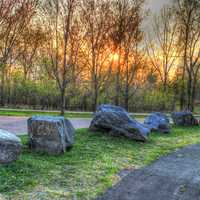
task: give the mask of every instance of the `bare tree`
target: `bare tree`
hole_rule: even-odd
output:
[[[186,104],[187,109],[193,111],[194,107],[194,103],[196,94],[196,90],[198,78],[198,76],[200,68],[200,2],[197,0],[177,0],[176,2],[177,16],[179,24],[179,31],[180,43],[183,47],[182,55],[183,65],[182,79],[181,96],[180,100],[181,108],[182,109],[184,108],[185,100],[185,87],[186,89],[185,82],[186,78],[187,80],[187,106]]]
[[[42,7],[42,10],[44,15],[43,20],[44,18],[44,27],[46,23],[46,27],[50,35],[50,39],[47,46],[47,52],[50,63],[46,63],[46,67],[48,71],[52,78],[56,80],[60,92],[61,108],[61,115],[64,115],[66,104],[66,99],[65,97],[66,89],[71,80],[71,75],[70,77],[71,71],[73,66],[77,64],[73,56],[72,51],[73,51],[70,47],[70,40],[72,40],[72,28],[75,22],[75,15],[77,11],[77,6],[78,0],[46,0]]]
[[[115,104],[119,106],[119,102],[121,87],[121,82],[125,81],[125,92],[122,91],[124,97],[124,101],[126,109],[128,109],[128,103],[130,96],[130,87],[133,83],[134,77],[138,68],[139,64],[139,53],[138,48],[143,36],[141,29],[141,25],[143,20],[142,8],[144,1],[142,0],[118,0],[113,2],[113,15],[114,13],[113,20],[114,22],[112,35],[111,37],[114,43],[114,50],[118,56],[118,61],[117,66],[115,72]],[[125,77],[120,76],[124,73]]]
[[[167,6],[165,6],[161,11],[160,15],[154,17],[153,32],[153,34],[151,35],[146,43],[148,55],[151,63],[154,68],[158,74],[162,83],[163,87],[163,90],[165,93],[169,84],[170,78],[175,71],[176,62],[178,59],[180,55],[180,47],[176,44],[178,44],[177,29],[177,22],[176,17],[173,13],[173,9]]]
[[[39,48],[42,48],[42,45],[47,41],[46,34],[48,34],[44,32],[40,26],[36,25],[30,24],[24,31],[21,35],[21,40],[20,38],[19,44],[16,48],[16,51],[18,51],[18,55],[19,54],[17,59],[20,64],[22,65],[24,77],[24,81],[26,81],[30,76],[30,75],[33,71],[33,69],[37,62],[37,58],[39,57]]]
[[[107,78],[110,71],[110,68],[105,65],[109,65],[108,61],[111,53],[109,45],[109,35],[111,27],[111,17],[110,2],[107,0],[97,1],[99,0],[84,0],[82,4],[82,16],[81,14],[82,23],[85,32],[84,39],[86,41],[85,46],[86,60],[86,64],[88,67],[89,74],[91,82],[92,100],[92,109],[95,110],[98,103],[99,91],[103,84],[105,79]]]
[[[136,83],[135,79],[138,72],[143,66],[143,56],[141,52],[140,42],[141,43],[143,39],[143,33],[141,30],[141,26],[143,21],[143,17],[141,13],[144,1],[135,1],[130,7],[128,11],[127,10],[127,14],[126,21],[127,19],[126,25],[127,31],[126,29],[124,40],[122,45],[124,50],[124,70],[122,70],[122,84],[124,81],[124,88],[122,92],[124,99],[124,105],[127,110],[129,109],[129,101],[131,97],[132,97],[134,93],[132,89]]]
[[[36,9],[37,1],[35,0],[19,0],[15,1],[11,0],[0,0],[0,58],[1,80],[1,104],[4,105],[4,73],[7,62],[14,50],[20,39],[21,35],[25,28],[28,24],[35,13]],[[12,55],[12,56],[13,61],[16,57]]]

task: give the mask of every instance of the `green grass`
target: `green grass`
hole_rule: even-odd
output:
[[[61,113],[54,111],[40,111],[26,110],[8,109],[0,109],[0,116],[11,116],[26,117],[30,117],[34,115],[42,115],[59,116],[60,114]],[[71,112],[69,111],[65,113],[65,117],[68,118],[91,118],[93,117],[93,113],[91,112]],[[147,116],[147,114],[137,114],[139,113],[130,116],[138,118],[143,118]]]
[[[60,114],[59,112],[49,111],[37,111],[21,110],[6,110],[2,109],[1,111],[0,109],[0,116],[14,116],[25,117],[29,117],[35,115],[44,115],[59,116]],[[92,117],[92,113],[86,112],[66,112],[65,115],[65,117],[70,118],[90,118]]]
[[[28,110],[10,109],[0,109],[0,116],[11,116],[26,117],[30,117],[34,115],[47,115],[54,116],[58,116],[61,114],[57,111],[40,111]],[[68,111],[65,113],[65,117],[68,118],[91,118],[93,117],[93,113],[91,112],[72,112]],[[132,114],[131,112],[131,117],[142,120],[142,119],[146,118],[149,114],[150,113],[136,113]],[[195,117],[200,117],[200,115],[196,114]],[[170,114],[167,115],[170,117]]]
[[[139,168],[148,164],[157,159],[161,156],[169,153],[178,148],[192,144],[200,143],[200,127],[190,128],[183,128],[173,127],[172,133],[168,135],[163,135],[156,133],[151,134],[148,143],[140,143],[128,140],[124,138],[115,138],[99,133],[92,133],[85,129],[78,130],[76,134],[76,142],[74,146],[71,150],[63,155],[54,157],[30,152],[27,146],[27,137],[23,135],[22,139],[24,144],[23,153],[18,161],[7,167],[0,167],[0,194],[5,198],[17,200],[21,199],[26,200],[49,200],[53,199],[66,200],[88,200],[92,199],[120,180],[119,176],[117,175],[120,170],[125,169]]]

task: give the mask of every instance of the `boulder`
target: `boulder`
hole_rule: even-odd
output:
[[[172,113],[172,118],[175,125],[182,126],[195,126],[199,125],[199,123],[197,119],[193,116],[192,112],[188,111],[184,111],[182,112],[176,112]]]
[[[20,155],[22,146],[21,141],[18,137],[13,134],[8,132],[9,131],[1,130],[0,128],[0,164],[6,165],[11,163],[12,162],[17,160]]]
[[[59,117],[39,116],[34,116],[28,120],[28,126],[29,144],[31,149],[37,152],[42,152],[47,153],[53,155],[57,155],[65,152],[68,148],[72,147],[74,143],[74,139],[75,131],[72,125],[68,120],[63,117]]]
[[[91,123],[90,128],[91,131],[102,131],[106,133],[110,134],[114,136],[123,136],[128,138],[132,140],[143,141],[145,142],[148,138],[148,134],[150,133],[150,129],[146,127],[142,124],[131,118],[124,108],[122,108],[117,106],[107,105],[102,105],[98,107],[98,108]]]
[[[163,133],[169,133],[170,131],[170,121],[168,117],[164,114],[159,112],[156,112],[151,114],[145,119],[144,124],[147,125],[151,130],[152,131],[157,131]]]

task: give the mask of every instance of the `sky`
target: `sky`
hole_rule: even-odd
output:
[[[143,28],[147,33],[150,29],[151,31],[152,23],[153,18],[152,18],[155,14],[159,14],[159,12],[164,5],[169,4],[174,0],[146,0],[145,9],[147,9],[151,11],[151,13],[146,19],[143,24]]]
[[[169,3],[173,0],[145,0],[147,1],[147,5],[149,6],[147,6],[152,12],[156,13],[160,11],[160,10],[163,6],[164,5]]]

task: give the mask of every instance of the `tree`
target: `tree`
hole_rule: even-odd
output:
[[[65,97],[67,85],[71,82],[70,72],[73,66],[76,65],[76,60],[73,59],[72,49],[70,47],[70,40],[72,39],[71,35],[72,27],[76,21],[75,16],[77,5],[77,0],[46,0],[42,7],[43,18],[44,20],[44,25],[48,31],[50,35],[49,41],[47,45],[47,54],[50,61],[46,63],[46,68],[49,73],[53,79],[57,82],[60,93],[61,107],[61,115],[64,115],[66,105],[66,101]]]
[[[177,23],[176,16],[172,13],[175,13],[173,9],[167,6],[165,6],[161,11],[160,15],[154,17],[153,28],[153,33],[151,37],[149,34],[149,41],[146,42],[147,50],[150,62],[158,74],[161,81],[163,88],[163,90],[165,93],[169,84],[170,78],[174,73],[175,72],[176,62],[179,58],[180,54],[180,47],[178,46],[177,27]]]
[[[36,9],[37,1],[35,0],[15,0],[17,1],[9,0],[0,0],[0,28],[1,26],[0,33],[0,59],[1,81],[1,105],[4,105],[4,73],[7,62],[12,55],[12,61],[13,63],[15,59],[17,55],[18,54],[13,52],[20,39],[21,35],[35,13]]]
[[[84,39],[86,42],[84,50],[85,52],[86,63],[88,67],[89,74],[92,94],[92,109],[95,110],[97,106],[98,102],[99,95],[99,91],[105,81],[105,79],[109,77],[110,68],[109,59],[111,53],[109,45],[110,41],[109,40],[109,35],[111,27],[111,11],[110,2],[105,0],[101,1],[95,0],[84,0],[82,6],[82,12],[81,16],[83,28],[85,32]]]
[[[29,78],[31,73],[33,73],[33,69],[37,62],[39,55],[39,50],[46,41],[47,40],[46,35],[47,35],[39,25],[35,25],[31,24],[29,26],[25,28],[24,32],[21,34],[21,38],[20,39],[19,44],[16,48],[16,51],[18,51],[18,55],[17,59],[19,63],[22,67],[23,68],[24,80],[25,81]]]
[[[122,91],[124,98],[124,103],[127,110],[129,102],[130,95],[130,87],[133,83],[135,74],[139,67],[140,63],[139,48],[139,44],[142,40],[143,34],[141,30],[142,20],[143,22],[142,7],[145,1],[141,0],[118,0],[113,2],[113,22],[114,20],[113,31],[111,37],[113,41],[114,45],[114,50],[118,56],[117,57],[118,62],[115,71],[115,104],[119,106],[120,91]],[[125,88],[123,93],[120,82],[124,82],[122,81],[125,80]],[[122,74],[126,75],[122,79]]]
[[[184,47],[183,48],[182,55],[182,60],[183,65],[182,76],[181,97],[180,99],[181,109],[183,109],[186,101],[186,108],[189,110],[193,111],[194,107],[194,103],[196,94],[196,90],[198,78],[198,76],[200,68],[200,4],[199,0],[177,0],[176,3],[176,7],[179,29],[180,46]],[[187,101],[185,98],[185,89],[187,87]],[[185,80],[187,80],[187,85],[186,87],[185,84]]]

